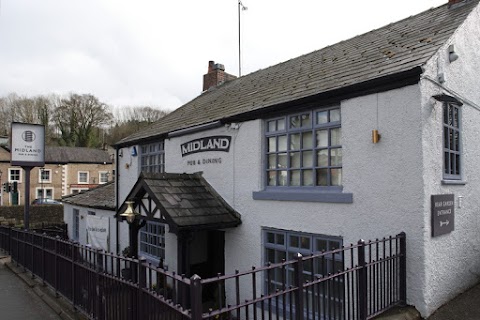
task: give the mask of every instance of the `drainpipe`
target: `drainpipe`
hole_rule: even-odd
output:
[[[118,255],[120,254],[119,235],[119,202],[118,198],[119,188],[119,157],[118,153],[119,149],[116,145],[115,164],[115,195],[116,211],[115,209],[116,215],[116,254]]]

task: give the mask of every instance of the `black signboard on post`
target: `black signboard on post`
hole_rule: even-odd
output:
[[[454,230],[454,194],[444,194],[442,195],[432,195],[431,198],[432,224],[432,237],[434,237],[449,233]]]

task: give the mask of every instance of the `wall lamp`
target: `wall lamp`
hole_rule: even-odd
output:
[[[119,157],[123,157],[123,149],[119,149],[118,151],[118,155]]]
[[[133,206],[134,202],[132,201],[126,201],[127,207],[125,211],[121,214],[119,215],[124,218],[125,218],[128,224],[132,224],[135,220],[138,213],[134,210]]]

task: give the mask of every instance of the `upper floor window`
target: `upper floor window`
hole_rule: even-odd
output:
[[[105,171],[101,172],[99,172],[99,182],[100,184],[104,184],[108,182],[109,174],[109,172]]]
[[[51,183],[51,169],[46,169],[40,168],[39,171],[39,183]]]
[[[444,141],[444,179],[451,180],[460,180],[461,178],[462,161],[461,156],[461,110],[459,106],[451,103],[446,103],[443,108],[443,119]]]
[[[8,176],[9,182],[21,182],[21,169],[11,168],[12,169],[8,169]]]
[[[141,147],[141,172],[153,172],[160,173],[165,171],[165,160],[164,145],[164,141],[143,145]]]
[[[89,180],[89,173],[86,171],[79,171],[78,174],[78,181],[79,185],[81,183],[87,184]]]
[[[342,159],[341,120],[340,107],[326,109],[314,110],[272,119],[266,120],[266,132],[267,186],[293,186],[298,187],[305,186],[342,187]]]

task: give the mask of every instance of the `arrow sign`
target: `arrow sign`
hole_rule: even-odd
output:
[[[432,237],[434,237],[450,233],[454,230],[454,211],[455,207],[454,202],[454,194],[444,194],[440,195],[431,195],[431,209],[432,219],[431,223],[432,233]]]

